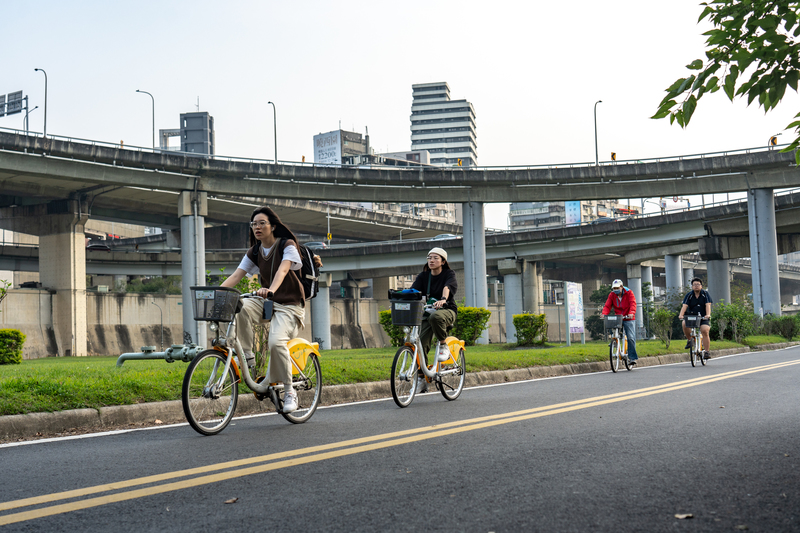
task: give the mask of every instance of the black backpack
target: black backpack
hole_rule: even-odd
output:
[[[305,301],[312,299],[318,294],[318,280],[320,272],[314,260],[316,256],[309,248],[296,242],[299,254],[301,257],[302,265],[299,275],[297,271],[291,270],[290,272],[297,276],[303,288]],[[253,256],[249,258],[256,264],[261,245],[259,240],[253,250]],[[282,260],[286,238],[281,238],[278,243],[279,259]],[[259,279],[262,285],[265,285],[259,274]]]

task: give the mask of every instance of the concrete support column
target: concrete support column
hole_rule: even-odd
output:
[[[543,284],[542,277],[542,270],[537,262],[523,261],[522,265],[523,301],[523,308],[525,312],[536,314],[540,314],[540,305],[542,297],[542,288]]]
[[[690,287],[691,285],[691,281],[695,276],[694,272],[694,268],[684,268],[683,271],[683,286],[686,287]]]
[[[10,231],[39,236],[39,280],[44,288],[52,291],[52,321],[58,354],[48,355],[75,356],[87,355],[86,308],[86,268],[84,225],[88,219],[88,207],[86,202],[76,199],[65,199],[37,205],[0,208],[0,228]]]
[[[317,295],[314,299],[309,301],[311,308],[311,320],[313,340],[320,343],[320,349],[332,349],[330,314],[330,288],[332,276],[331,273],[321,273],[318,282],[319,291]]]
[[[53,215],[48,221],[54,233],[41,235],[39,240],[40,260],[39,264],[40,280],[44,288],[54,290],[52,317],[59,355],[64,356],[83,356],[87,355],[85,246],[84,225],[88,215]]]
[[[372,279],[372,288],[373,290],[372,295],[373,299],[380,300],[388,299],[388,290],[397,290],[397,279],[396,275],[391,277],[375,278]]]
[[[774,204],[774,194],[772,189],[753,189],[748,192],[748,215],[752,272],[753,303],[755,312],[771,313],[778,316],[781,314],[777,248],[776,226]]]
[[[642,301],[642,267],[639,265],[627,265],[627,278],[628,286],[633,292],[637,306],[636,321],[637,331],[644,326],[643,315],[641,311]]]
[[[483,203],[475,202],[462,204],[464,223],[464,236],[463,240],[465,281],[465,290],[466,306],[488,308],[488,290],[486,278],[485,225]],[[476,344],[488,344],[488,329],[476,340]]]
[[[178,216],[180,217],[181,229],[182,295],[184,342],[192,342],[204,348],[207,344],[207,330],[205,322],[195,322],[194,317],[194,304],[190,286],[206,286],[204,218],[207,214],[207,192],[182,191],[178,199]]]
[[[682,279],[682,260],[680,255],[666,255],[664,259],[665,260],[666,286],[668,297],[677,295],[681,293],[683,288]]]
[[[507,259],[498,261],[498,270],[500,274],[504,276],[505,315],[506,343],[516,342],[516,331],[513,321],[514,314],[523,314],[523,297],[522,274],[522,266],[520,262],[515,259]]]
[[[714,303],[718,303],[722,301],[726,303],[730,303],[730,285],[729,260],[707,260],[707,289]]]

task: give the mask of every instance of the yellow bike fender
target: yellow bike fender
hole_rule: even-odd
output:
[[[444,340],[447,345],[450,353],[450,359],[444,362],[443,364],[456,364],[457,360],[460,350],[465,349],[465,341],[459,339],[453,336],[449,336]]]
[[[291,357],[294,362],[292,369],[293,374],[298,374],[300,369],[305,369],[306,367],[308,356],[313,353],[320,358],[319,343],[311,343],[304,339],[300,338],[296,338],[289,341],[287,345]]]

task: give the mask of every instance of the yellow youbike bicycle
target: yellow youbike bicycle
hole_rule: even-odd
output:
[[[426,306],[425,302],[413,295],[403,295],[389,291],[393,325],[403,326],[406,335],[403,346],[399,348],[393,360],[391,372],[391,390],[394,401],[401,408],[410,405],[422,384],[422,380],[435,386],[447,400],[452,401],[459,397],[463,389],[465,381],[465,342],[452,336],[445,338],[446,347],[439,348],[439,341],[430,365],[423,350],[419,334],[420,326],[424,313],[433,311],[433,306]],[[422,298],[422,293],[417,293],[419,298]],[[392,298],[410,298],[401,300]]]
[[[241,299],[255,297],[254,293],[241,295],[237,289],[218,286],[206,287],[191,287],[195,320],[211,322],[210,328],[216,335],[212,342],[212,348],[199,353],[188,366],[182,385],[182,402],[184,413],[191,427],[203,435],[213,435],[222,431],[232,419],[237,405],[239,384],[243,381],[260,402],[268,398],[287,421],[297,424],[307,421],[314,413],[320,402],[322,385],[318,345],[297,337],[289,341],[288,346],[292,368],[292,385],[297,393],[298,407],[294,412],[283,412],[284,384],[271,384],[261,381],[265,378],[252,376],[247,364],[238,338],[234,334],[237,314],[241,309]]]

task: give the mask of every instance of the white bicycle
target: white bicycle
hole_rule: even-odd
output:
[[[318,345],[299,338],[288,341],[292,370],[292,385],[298,394],[298,409],[289,413],[283,412],[283,384],[270,384],[261,381],[265,378],[251,376],[238,337],[232,335],[237,313],[241,310],[241,299],[253,297],[254,293],[241,295],[236,289],[213,286],[209,287],[191,287],[194,305],[195,320],[212,322],[211,329],[217,334],[212,343],[213,347],[198,354],[188,366],[182,386],[182,404],[185,415],[192,428],[204,435],[213,435],[222,431],[232,419],[238,400],[238,384],[244,381],[260,402],[268,398],[287,421],[298,424],[307,421],[314,413],[320,401],[322,385]],[[226,323],[227,327],[224,335],[220,326]]]
[[[465,381],[465,342],[452,336],[445,338],[446,348],[436,348],[432,364],[428,364],[419,335],[420,324],[424,313],[433,311],[433,306],[425,306],[423,300],[391,300],[393,325],[402,325],[406,334],[404,345],[399,348],[393,360],[391,372],[391,390],[394,401],[401,409],[411,404],[418,390],[418,373],[427,382],[431,383],[441,392],[445,399],[452,401],[459,397],[463,389]],[[443,356],[439,358],[440,350]]]

